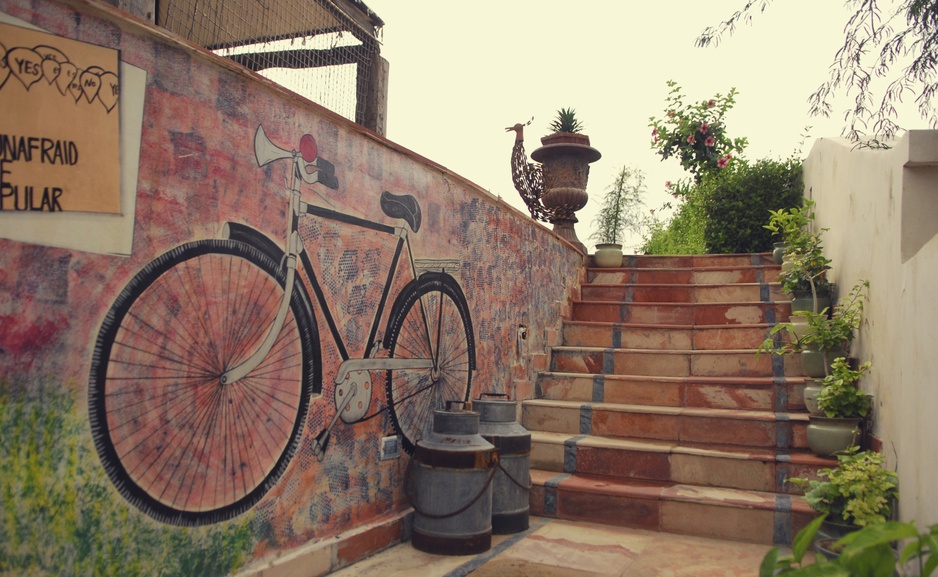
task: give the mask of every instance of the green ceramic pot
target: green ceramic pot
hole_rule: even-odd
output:
[[[809,448],[816,454],[823,457],[830,457],[858,443],[860,436],[860,428],[861,418],[831,418],[812,415],[807,426],[807,437]]]

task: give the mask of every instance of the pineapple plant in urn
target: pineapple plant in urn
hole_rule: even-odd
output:
[[[644,190],[644,172],[624,165],[617,175],[615,180],[606,190],[601,201],[601,206],[593,222],[594,231],[589,238],[597,243],[594,258],[595,265],[601,267],[621,267],[623,258],[622,241],[627,231],[639,231],[642,222],[640,208],[643,204],[642,197]]]

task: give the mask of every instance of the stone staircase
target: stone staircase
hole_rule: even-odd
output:
[[[657,257],[631,255],[620,269],[589,269],[580,300],[572,303],[572,319],[564,322],[562,344],[552,348],[548,369],[537,376],[536,398],[522,403],[522,424],[532,433],[531,514],[766,544],[791,544],[792,536],[815,515],[787,481],[791,477],[815,476],[817,469],[837,464],[808,452],[805,431],[808,421],[801,394],[804,382],[797,359],[754,353],[777,319],[788,319],[790,303],[774,282],[779,269],[766,254]]]

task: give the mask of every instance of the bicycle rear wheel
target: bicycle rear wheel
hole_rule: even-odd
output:
[[[250,245],[237,241],[213,239],[189,243],[168,251],[145,266],[122,291],[105,318],[96,343],[89,384],[89,413],[95,445],[108,475],[125,498],[152,517],[175,525],[204,525],[229,519],[249,509],[274,485],[289,464],[301,436],[311,396],[321,391],[321,369],[318,333],[308,296],[301,282],[295,283],[287,318],[270,353],[257,368],[236,383],[221,385],[219,376],[251,355],[268,334],[284,293],[285,276],[278,263]]]
[[[470,393],[472,372],[475,368],[475,351],[471,320],[466,300],[456,280],[445,273],[427,272],[408,284],[401,292],[392,308],[387,335],[387,347],[392,358],[417,359],[433,359],[434,369],[388,370],[386,385],[388,407],[395,430],[401,435],[403,448],[409,454],[413,454],[416,443],[430,432],[433,410],[444,408],[446,401],[467,401]]]

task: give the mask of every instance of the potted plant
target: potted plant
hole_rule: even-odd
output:
[[[835,358],[846,355],[851,341],[862,319],[863,304],[870,281],[863,280],[855,285],[846,299],[839,303],[830,314],[826,308],[819,312],[807,311],[798,311],[793,313],[791,321],[776,324],[759,348],[757,352],[770,352],[780,355],[800,353],[803,370],[807,376],[814,378],[822,378],[830,374],[830,365]],[[787,333],[787,341],[781,337]],[[804,319],[801,323],[792,321]]]
[[[856,369],[851,369],[845,357],[839,357],[832,362],[831,373],[823,379],[821,390],[817,397],[817,405],[821,415],[811,415],[807,429],[808,444],[812,451],[821,456],[831,456],[841,452],[856,444],[860,430],[861,421],[869,415],[872,407],[872,396],[860,390],[857,385],[857,381],[870,370],[871,364],[868,360]]]
[[[791,483],[806,487],[805,498],[810,508],[827,517],[818,531],[821,537],[837,539],[860,528],[884,522],[892,516],[894,505],[898,495],[898,477],[896,473],[883,468],[884,456],[874,451],[860,451],[858,447],[852,447],[837,455],[838,465],[833,468],[822,469],[818,473],[818,479],[793,478]]]
[[[638,208],[643,205],[642,198],[644,190],[644,175],[642,171],[628,167],[622,167],[612,185],[606,190],[598,213],[593,222],[595,230],[589,238],[597,242],[594,258],[597,267],[621,267],[623,254],[621,241],[627,230],[633,230],[641,226],[641,215]]]
[[[819,312],[805,311],[796,312],[793,316],[802,316],[807,320],[804,337],[800,340],[802,368],[806,375],[813,378],[821,378],[829,375],[832,363],[835,358],[847,355],[849,347],[862,320],[863,304],[870,281],[863,280],[857,283],[851,290],[846,299],[838,303],[829,317],[827,309],[823,309]]]
[[[531,158],[543,165],[543,190],[540,201],[552,216],[550,221],[554,226],[554,231],[586,253],[586,248],[576,236],[574,225],[578,221],[574,213],[584,207],[589,199],[586,190],[589,173],[589,164],[601,159],[601,153],[590,145],[589,137],[582,133],[583,125],[572,108],[561,108],[549,126],[552,133],[541,138],[542,146],[532,151]]]
[[[770,211],[769,223],[763,226],[781,239],[780,245],[784,246],[782,267],[779,279],[783,290],[792,297],[792,311],[807,310],[817,312],[830,305],[832,288],[826,276],[830,268],[830,260],[824,257],[821,236],[826,229],[822,229],[816,233],[809,231],[815,217],[813,200],[806,200],[803,207],[795,207]]]
[[[769,223],[763,226],[781,240],[774,244],[773,258],[776,264],[782,264],[789,245],[795,246],[797,240],[803,233],[810,223],[809,214],[813,219],[813,201],[806,200],[804,207],[783,208],[778,210],[769,210],[770,216]]]
[[[870,577],[889,577],[908,574],[901,570],[911,565],[914,574],[923,577],[931,577],[938,568],[938,524],[929,527],[921,533],[914,522],[889,521],[869,525],[847,535],[834,543],[841,550],[836,557],[816,556],[812,563],[804,563],[806,553],[826,516],[821,515],[810,523],[795,536],[790,555],[783,555],[779,547],[775,547],[766,554],[760,566],[759,577],[771,577],[782,575],[789,577],[806,577],[824,575],[841,575],[845,576],[862,575]],[[892,545],[897,542],[906,543],[898,559]]]

